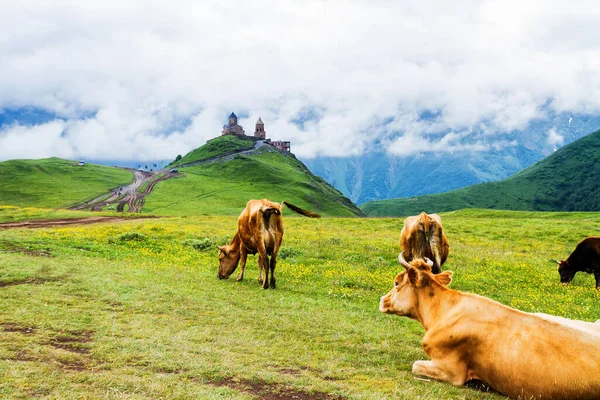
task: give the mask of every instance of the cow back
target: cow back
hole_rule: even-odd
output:
[[[434,214],[429,215],[423,212],[420,215],[406,218],[403,228],[401,232],[400,245],[405,254],[405,259],[409,261],[416,258],[422,258],[426,257],[430,259],[434,262],[434,271],[439,272],[448,255],[449,248],[448,241],[443,231],[440,215]]]
[[[280,204],[264,199],[262,200],[250,200],[238,219],[238,230],[242,242],[250,254],[255,254],[263,242],[268,253],[271,253],[275,248],[279,248],[284,231]]]
[[[584,239],[578,244],[576,248],[567,260],[568,267],[573,270],[580,271],[588,270],[590,266],[600,265],[600,237],[592,236]]]

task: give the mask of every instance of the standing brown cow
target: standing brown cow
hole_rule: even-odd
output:
[[[449,252],[449,243],[447,238],[443,231],[441,218],[436,214],[427,215],[424,211],[420,215],[407,217],[400,235],[400,246],[403,251],[404,257],[408,262],[418,258],[428,258],[433,261],[432,272],[436,274],[441,273],[441,266],[447,259]]]
[[[280,204],[264,199],[260,200],[250,200],[238,218],[238,229],[230,245],[220,246],[218,279],[227,279],[235,270],[240,262],[240,271],[236,280],[242,281],[248,254],[259,254],[258,266],[259,270],[258,280],[264,289],[276,287],[274,273],[278,252],[281,244],[284,231],[281,213],[283,205],[287,205],[291,209],[299,214],[313,218],[317,218],[321,216],[284,201]]]

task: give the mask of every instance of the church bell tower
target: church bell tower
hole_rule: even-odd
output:
[[[254,133],[254,137],[260,139],[265,139],[266,135],[264,128],[264,124],[260,116],[256,123],[256,128]]]

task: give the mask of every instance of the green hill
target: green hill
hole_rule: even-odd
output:
[[[177,166],[209,158],[208,162],[190,166],[179,167],[180,176],[161,182],[146,199],[143,212],[165,215],[195,215],[199,214],[214,215],[238,215],[249,200],[267,198],[278,202],[286,200],[303,208],[318,212],[326,216],[350,216],[363,215],[361,210],[334,188],[319,177],[312,174],[305,165],[290,154],[283,154],[271,146],[265,145],[248,154],[231,154],[232,149],[244,150],[254,142],[239,139],[233,136],[222,136],[210,141],[205,145],[191,152],[178,161]],[[219,159],[213,158],[220,154],[225,156]]]
[[[431,212],[441,212],[469,208],[542,211],[600,211],[600,131],[597,131],[564,147],[542,160],[502,181],[479,184],[444,193],[416,197],[385,200],[366,203],[360,207],[369,216],[403,216],[415,214],[422,211]]]
[[[237,152],[250,149],[254,147],[255,142],[251,140],[246,140],[233,136],[221,136],[214,139],[210,140],[204,145],[190,152],[180,159],[171,163],[169,167],[176,167],[187,164],[193,163],[213,157]]]
[[[90,164],[83,166],[77,166],[75,162],[57,158],[49,158],[36,160],[12,160],[0,162],[0,205],[12,205],[22,207],[65,208],[92,198],[106,192],[112,188],[132,182],[133,178],[132,173],[126,170],[112,167]]]

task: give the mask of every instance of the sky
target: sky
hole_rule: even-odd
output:
[[[264,122],[268,138],[292,141],[292,151],[301,158],[359,155],[377,143],[382,144],[393,154],[404,155],[426,151],[479,151],[498,143],[507,143],[502,133],[525,129],[532,120],[543,119],[549,112],[597,114],[600,104],[600,3],[592,1],[459,1],[310,0],[218,1],[29,1],[2,1],[0,17],[0,159],[58,157],[73,159],[158,160],[183,155],[218,135],[233,110],[247,134],[252,134],[259,115]],[[548,145],[560,145],[564,139],[555,129],[548,130]],[[44,116],[27,120],[23,114]]]

